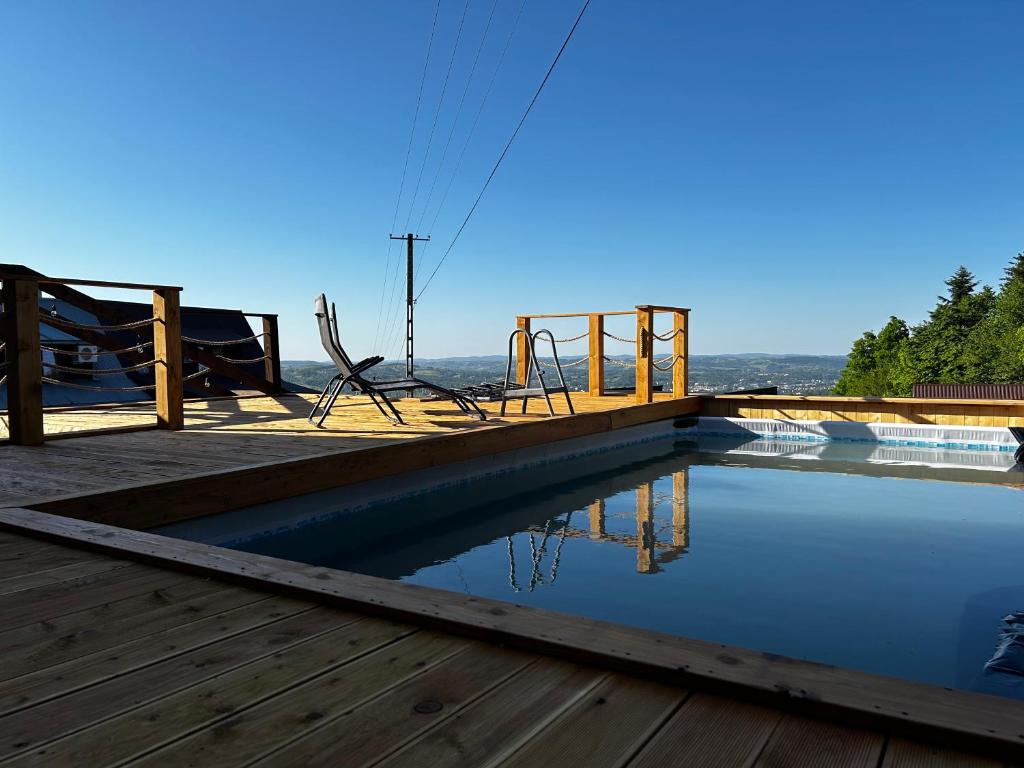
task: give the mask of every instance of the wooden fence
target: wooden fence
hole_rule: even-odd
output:
[[[276,315],[261,315],[263,330],[251,338],[262,338],[265,376],[256,376],[237,361],[209,349],[208,344],[182,337],[180,296],[182,287],[49,277],[20,265],[0,265],[0,342],[3,352],[0,379],[6,382],[8,402],[7,417],[11,444],[37,445],[44,441],[43,382],[57,383],[46,374],[62,366],[43,362],[40,323],[59,329],[127,363],[119,372],[135,372],[152,367],[154,384],[131,387],[140,391],[152,391],[156,406],[156,426],[173,431],[184,427],[183,404],[186,388],[205,396],[231,393],[219,387],[189,383],[191,379],[217,374],[250,388],[269,394],[281,391],[279,344]],[[114,305],[92,298],[72,286],[151,291],[152,316],[139,321]],[[39,312],[41,291],[97,318],[97,325],[79,323],[54,313]],[[114,338],[111,333],[132,333],[140,340],[134,347]],[[197,373],[185,377],[183,366],[186,357],[202,369]],[[152,345],[152,359],[141,350]],[[77,386],[104,392],[103,387]]]
[[[605,319],[610,316],[636,316],[636,334],[634,339],[619,339],[636,345],[635,363],[636,403],[649,403],[653,401],[653,382],[655,369],[672,372],[672,396],[676,398],[687,397],[689,389],[689,373],[688,346],[690,328],[688,308],[653,305],[639,305],[632,311],[591,312],[521,315],[517,316],[517,327],[529,333],[538,319],[588,318],[587,331],[571,340],[588,338],[588,389],[591,396],[606,395],[605,378],[605,364],[618,362],[605,356],[605,339],[613,336],[605,329]],[[525,336],[519,335],[517,342],[517,381],[525,384],[528,357]],[[659,335],[655,330],[655,316],[668,313],[672,318],[672,329]],[[655,359],[654,345],[658,341],[672,342],[672,354],[659,361]]]

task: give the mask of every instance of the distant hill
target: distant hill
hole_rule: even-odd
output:
[[[692,392],[718,392],[778,385],[781,394],[826,394],[831,392],[846,363],[846,356],[749,353],[716,355],[690,355],[690,388]],[[501,382],[505,374],[506,359],[503,355],[415,360],[416,375],[446,386],[457,387],[484,382]],[[306,361],[282,361],[282,375],[285,380],[304,387],[320,390],[336,371],[329,363]],[[623,365],[606,364],[606,384],[610,388],[635,386],[631,356],[618,356],[613,358]],[[404,376],[404,361],[386,361],[372,369],[372,379],[396,379]],[[570,389],[578,391],[587,388],[587,368],[585,364],[563,370]],[[669,373],[655,371],[655,384],[669,384]]]

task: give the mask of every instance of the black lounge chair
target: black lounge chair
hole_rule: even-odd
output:
[[[326,296],[322,293],[315,301],[315,311],[322,345],[339,371],[327,384],[308,417],[308,421],[320,427],[344,387],[348,385],[357,391],[367,395],[385,418],[395,423],[404,424],[401,415],[385,393],[406,390],[423,389],[428,390],[443,398],[452,400],[463,413],[474,416],[480,420],[486,420],[485,414],[476,403],[451,390],[414,377],[399,380],[377,381],[364,378],[364,373],[384,360],[383,356],[375,356],[353,363],[342,346],[338,335],[336,312],[328,313]]]

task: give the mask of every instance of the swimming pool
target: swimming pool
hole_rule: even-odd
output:
[[[885,465],[867,460],[853,447],[833,446],[829,461],[812,461],[771,441],[707,437],[662,440],[510,472],[316,518],[315,497],[306,499],[310,522],[229,542],[239,549],[771,652],[942,685],[1024,698],[1019,676],[984,672],[998,640],[1002,616],[1024,609],[1024,495],[1018,487],[986,482],[994,474],[976,470],[973,483],[915,479]]]

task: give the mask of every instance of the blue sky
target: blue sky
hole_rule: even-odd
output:
[[[642,302],[692,307],[692,352],[846,352],[854,337],[897,313],[914,322],[926,314],[947,275],[963,262],[989,283],[1024,244],[1024,69],[1019,58],[1024,5],[1016,0],[969,2],[593,2],[576,35],[463,236],[417,306],[417,352],[425,356],[501,353],[516,313],[625,309]],[[0,258],[54,274],[185,285],[184,303],[280,312],[286,358],[322,358],[311,316],[313,295],[323,289],[340,301],[343,331],[353,354],[398,353],[400,330],[378,330],[385,268],[394,213],[434,8],[434,2],[21,2],[0,3]],[[422,281],[447,246],[580,8],[578,2],[528,0],[457,175],[454,167],[522,0],[470,0],[429,156],[423,154],[466,0],[442,0],[397,228],[418,223],[435,239],[423,252]],[[443,167],[438,165],[481,39],[484,45]],[[410,216],[409,209],[421,163],[425,172]],[[575,335],[574,323],[552,326],[558,334]],[[454,179],[443,209],[436,210],[449,179]],[[438,187],[422,213],[435,173]]]

